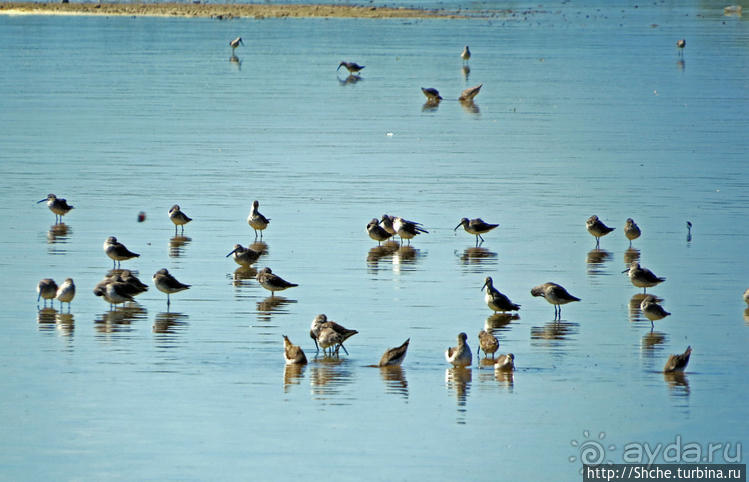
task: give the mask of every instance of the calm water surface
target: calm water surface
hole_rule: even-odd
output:
[[[746,443],[749,314],[740,296],[747,287],[749,106],[749,26],[745,18],[724,16],[721,3],[685,5],[656,4],[607,8],[559,3],[527,16],[464,21],[320,19],[238,20],[0,16],[0,134],[1,317],[0,479],[186,479],[305,478],[578,480],[580,444],[603,436],[604,458],[618,463],[628,442]],[[147,281],[162,266],[193,288],[173,296],[171,310],[154,286],[134,304],[113,311],[90,290],[112,268],[100,245],[112,234],[142,257],[122,264]],[[264,237],[268,252],[257,263],[300,285],[271,300],[249,270],[240,270],[225,253],[254,239],[245,219],[254,198],[272,222]],[[453,371],[442,354],[464,330],[475,352],[478,330],[492,328],[504,352],[515,353],[517,371],[506,377],[485,366]],[[379,249],[366,235],[365,223],[387,212],[419,221],[430,231],[396,252]],[[652,327],[639,311],[638,292],[621,272],[633,258],[668,280],[653,290],[672,314]],[[358,331],[339,360],[316,358],[308,326],[318,312]],[[79,291],[69,314],[37,307],[35,285],[43,277],[74,278]],[[553,322],[553,306],[529,294],[531,286],[555,280],[584,301],[563,307],[562,321]],[[492,316],[479,289],[487,276],[522,309],[515,320]],[[501,224],[478,250],[471,235],[452,229],[464,215]],[[401,370],[372,369],[384,350],[411,338],[411,348]],[[281,334],[304,347],[312,363],[298,370],[283,366]],[[668,356],[689,346],[695,349],[685,377],[666,377],[660,372]],[[52,191],[75,205],[62,227],[52,228],[53,214],[39,200]],[[594,213],[616,229],[596,251],[584,221]],[[166,211],[176,202],[195,220],[176,237]],[[334,69],[343,58],[367,65],[357,83]],[[622,231],[626,217],[634,217],[644,232],[631,251]],[[424,109],[420,87],[437,87],[446,99],[437,109]],[[473,109],[454,101],[462,89],[484,83]],[[459,54],[465,44],[472,46],[471,72],[463,73]],[[246,42],[233,63],[227,42],[239,34]],[[683,57],[674,46],[678,38],[688,39]],[[686,221],[695,224],[687,241]]]

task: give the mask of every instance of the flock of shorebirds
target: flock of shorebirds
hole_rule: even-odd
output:
[[[113,270],[94,287],[93,293],[107,301],[110,307],[132,301],[139,294],[148,290],[148,286],[128,270],[119,269],[121,262],[140,256],[111,236],[104,241],[103,250],[113,263]],[[385,214],[380,219],[374,218],[365,227],[369,237],[380,244],[399,236],[401,246],[419,235],[429,233],[420,223]],[[338,356],[340,348],[348,355],[344,342],[359,331],[346,328],[321,314],[312,321],[309,332],[318,353],[321,347],[326,356]],[[645,295],[640,304],[641,312],[653,323],[670,315],[660,304],[656,297],[645,293],[647,289],[666,281],[634,260],[625,271],[634,287],[642,288]],[[493,363],[495,370],[506,371],[514,370],[514,357],[513,353],[495,355],[499,348],[499,340],[487,330],[480,330],[477,356],[483,350],[485,362]],[[64,303],[68,303],[68,312],[76,293],[76,288],[72,278],[68,278],[59,286],[51,278],[44,278],[37,284],[38,300],[58,300],[62,309]],[[530,292],[533,297],[541,297],[554,306],[555,320],[561,320],[561,306],[573,302],[582,301],[557,283],[547,282],[532,288]],[[521,308],[495,287],[491,277],[486,277],[482,290],[485,302],[492,311],[505,313],[517,311]],[[457,346],[448,348],[445,354],[446,361],[456,367],[468,367],[472,365],[473,357],[465,332],[457,336]],[[154,273],[152,280],[157,289],[167,295],[167,308],[170,304],[170,295],[190,288],[190,285],[180,282],[164,268]],[[298,286],[273,273],[270,268],[266,267],[257,272],[256,281],[274,296],[275,292]],[[483,235],[499,226],[479,219],[462,218],[454,230],[461,227],[475,237],[477,246],[484,241]],[[240,267],[249,267],[258,261],[263,252],[237,244],[228,254]],[[48,207],[55,215],[55,224],[62,223],[62,217],[74,208],[64,199],[50,194],[37,203],[46,202]],[[259,202],[254,200],[247,221],[258,239],[269,225],[270,219],[259,212]],[[401,345],[387,350],[377,366],[398,366],[405,358],[410,338]],[[600,244],[600,239],[615,230],[594,215],[586,220],[586,229],[596,240],[596,249]],[[294,344],[284,335],[284,356],[287,364],[304,364],[308,361],[302,348]],[[692,349],[688,347],[683,354],[670,355],[663,372],[681,372],[686,368]],[[175,227],[175,234],[192,220],[175,204],[168,212],[169,218]],[[630,243],[641,236],[641,230],[630,217],[625,223],[624,232]],[[742,296],[749,305],[749,288]],[[691,237],[691,223],[687,221],[688,237]]]

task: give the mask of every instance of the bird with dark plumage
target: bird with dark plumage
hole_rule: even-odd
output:
[[[397,347],[388,349],[382,356],[378,366],[382,367],[393,366],[400,366],[404,359],[405,359],[410,340],[410,337],[401,345]]]
[[[256,278],[260,285],[271,292],[271,296],[274,296],[274,291],[281,291],[289,288],[298,286],[298,284],[292,283],[285,280],[272,272],[270,268],[266,267],[260,270],[257,275]]]
[[[518,311],[521,306],[511,302],[507,296],[497,290],[493,285],[493,281],[491,277],[486,277],[485,282],[481,289],[483,291],[486,287],[485,297],[485,301],[490,309],[492,309],[495,313],[499,312]]]
[[[339,70],[342,66],[346,68],[350,74],[357,74],[366,66],[359,65],[355,62],[341,61],[339,65],[337,70]]]
[[[113,268],[120,265],[120,261],[127,260],[141,256],[139,254],[132,252],[122,243],[118,242],[117,238],[113,236],[109,236],[103,245],[104,253],[113,260]]]
[[[39,201],[36,203],[38,204],[46,201],[48,207],[55,215],[55,224],[62,223],[62,217],[75,207],[68,205],[66,199],[62,198],[58,198],[55,194],[50,193],[46,198]]]
[[[481,218],[469,219],[464,217],[454,229],[454,231],[463,226],[465,231],[476,236],[476,244],[479,245],[479,238],[483,244],[484,239],[480,235],[490,231],[499,226],[496,224],[485,223]]]
[[[600,246],[599,245],[600,237],[601,237],[606,235],[616,229],[606,226],[602,221],[601,222],[596,214],[587,219],[586,223],[586,227],[590,234],[596,238],[596,247]]]
[[[427,103],[433,104],[437,104],[443,99],[438,90],[434,88],[428,88],[420,87],[423,93],[427,99]]]
[[[174,276],[169,273],[167,269],[164,268],[157,271],[153,276],[154,283],[157,289],[167,294],[167,306],[170,306],[170,294],[179,292],[188,289],[191,285],[180,283]]]
[[[683,372],[688,364],[692,350],[689,345],[683,354],[672,354],[669,358],[664,368],[664,373]]]
[[[175,204],[170,209],[168,213],[171,220],[175,226],[175,237],[177,234],[177,230],[178,226],[182,226],[182,234],[184,234],[184,225],[190,222],[192,219],[183,212],[181,210],[179,205]]]
[[[555,305],[555,320],[557,317],[561,320],[561,305],[582,300],[570,294],[565,288],[558,284],[552,282],[548,282],[533,288],[532,287],[531,294],[536,297],[543,297],[549,303]]]
[[[651,270],[640,266],[639,262],[633,260],[629,267],[621,273],[628,273],[631,282],[634,286],[643,288],[643,292],[645,293],[647,287],[652,287],[666,280],[666,278],[656,276]]]
[[[229,44],[232,49],[232,54],[234,54],[235,49],[240,45],[244,45],[243,41],[241,37],[238,37],[229,42]]]

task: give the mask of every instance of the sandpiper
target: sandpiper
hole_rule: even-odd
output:
[[[111,306],[129,301],[134,301],[133,296],[131,293],[132,288],[128,283],[111,278],[105,281],[104,279],[95,287],[94,292],[95,296],[103,297]]]
[[[405,359],[410,340],[410,337],[401,345],[397,347],[387,349],[381,358],[378,366],[382,367],[389,366],[400,366],[404,359]]]
[[[639,227],[632,218],[628,218],[625,225],[624,230],[625,236],[629,239],[630,243],[630,248],[632,245],[632,241],[640,237],[641,235],[641,231]]]
[[[381,227],[387,231],[392,237],[398,234],[394,227],[393,223],[395,218],[392,216],[383,213],[380,223]]]
[[[134,253],[128,250],[125,245],[117,241],[117,238],[113,236],[109,236],[102,246],[107,256],[113,260],[113,268],[120,265],[121,261],[141,256],[140,254]]]
[[[350,337],[358,333],[357,330],[348,329],[337,323],[332,321],[328,321],[326,314],[320,314],[315,317],[312,323],[310,331],[310,335],[315,342],[316,346],[322,347],[324,350],[329,347],[334,347],[337,354],[339,347],[344,349],[344,352],[349,355],[343,343]],[[334,333],[330,333],[326,330],[330,330]],[[331,354],[334,351],[331,348]]]
[[[685,39],[681,39],[676,42],[676,46],[677,46],[679,50],[679,54],[682,55],[683,53],[683,51],[686,45],[686,41]]]
[[[162,268],[155,273],[152,278],[157,289],[167,294],[167,306],[170,306],[170,294],[179,292],[188,289],[191,285],[180,283],[174,276],[170,274],[166,268]]]
[[[284,357],[286,365],[292,365],[296,364],[298,365],[307,363],[307,359],[304,352],[300,346],[293,345],[286,335],[282,335],[284,342]]]
[[[483,349],[485,358],[490,354],[494,360],[494,353],[498,350],[499,346],[499,342],[497,338],[489,332],[485,330],[481,330],[478,334],[479,342],[479,347],[477,350],[477,357]]]
[[[129,270],[122,270],[119,276],[116,280],[122,281],[130,287],[130,291],[133,296],[137,295],[144,292],[148,290],[148,286],[145,284],[136,276]]]
[[[658,304],[655,297],[651,295],[646,295],[640,303],[640,308],[642,312],[651,322],[651,329],[654,328],[654,321],[662,319],[671,314],[664,309],[660,304]]]
[[[342,66],[346,68],[350,74],[358,74],[365,66],[358,65],[356,62],[341,61],[337,69],[338,71]]]
[[[316,352],[320,353],[319,352],[319,346],[317,340],[323,324],[327,322],[327,316],[324,314],[318,314],[313,320],[311,324],[309,333],[315,344],[316,348]]]
[[[597,215],[594,215],[587,219],[586,224],[587,229],[591,235],[593,235],[596,239],[596,247],[600,246],[599,245],[600,237],[604,236],[616,229],[614,228],[610,228],[600,221]]]
[[[184,225],[190,222],[192,219],[180,210],[180,206],[176,204],[171,207],[169,211],[169,216],[170,220],[174,223],[175,227],[175,237],[177,234],[177,227],[180,226],[182,227],[182,234],[184,234]]]
[[[450,347],[446,350],[445,355],[446,360],[454,366],[457,367],[466,367],[471,365],[472,361],[472,354],[470,348],[467,343],[467,336],[463,331],[457,336],[458,344],[456,347]]]
[[[289,288],[298,286],[298,284],[292,283],[285,280],[279,276],[272,273],[271,268],[265,267],[259,271],[256,277],[257,280],[263,287],[271,292],[273,297],[275,291],[281,291]]]
[[[46,300],[54,300],[56,296],[58,287],[56,283],[52,278],[46,278],[39,281],[37,288],[38,295],[37,302],[43,298],[44,300],[44,306],[46,306]]]
[[[423,93],[427,99],[427,103],[436,104],[440,102],[443,98],[440,95],[438,90],[434,88],[428,88],[420,87]]]
[[[692,349],[689,345],[683,354],[672,354],[669,358],[664,368],[664,373],[682,372],[684,371],[689,361]]]
[[[63,303],[68,303],[70,312],[70,304],[75,297],[76,289],[75,285],[72,278],[67,278],[59,287],[56,292],[56,297],[60,303],[60,307],[62,311]]]
[[[479,84],[479,85],[463,90],[461,94],[458,99],[459,101],[469,103],[473,102],[473,100],[479,92],[483,84]]]
[[[471,52],[468,45],[466,45],[463,50],[461,54],[461,57],[465,65],[468,62],[471,57]]]
[[[486,287],[485,301],[490,309],[492,309],[495,313],[498,312],[516,311],[520,309],[520,305],[512,303],[507,296],[498,291],[493,285],[493,281],[491,277],[486,277],[485,282],[481,289],[483,291]]]
[[[55,194],[50,193],[46,198],[39,201],[36,203],[38,204],[46,201],[48,207],[55,215],[55,224],[62,223],[62,217],[75,207],[67,204],[66,199],[61,198],[57,198]]]
[[[255,233],[255,238],[257,238],[258,231],[260,231],[260,236],[262,240],[262,231],[266,229],[270,221],[270,219],[262,215],[258,210],[259,202],[255,200],[252,205],[252,207],[247,219],[248,224],[254,229]]]
[[[226,255],[226,257],[233,256],[234,261],[239,265],[245,267],[251,266],[252,264],[256,262],[262,253],[254,250],[249,247],[244,247],[240,244],[236,244],[233,250]]]
[[[495,363],[494,367],[496,371],[512,371],[515,369],[514,362],[515,355],[511,353],[503,354],[498,357]]]
[[[390,238],[392,235],[381,226],[376,218],[373,218],[367,225],[367,232],[370,238],[376,241],[378,241],[378,245]]]
[[[393,223],[393,227],[401,239],[407,239],[410,246],[410,240],[416,236],[422,233],[427,233],[429,232],[422,228],[420,223],[405,220],[399,217],[395,217]]]
[[[233,40],[229,42],[229,44],[232,49],[232,55],[234,55],[234,52],[236,48],[240,45],[244,45],[243,41],[241,37],[238,37]]]
[[[641,267],[638,261],[633,261],[629,267],[621,273],[628,273],[631,282],[634,286],[643,288],[643,293],[645,293],[647,287],[652,287],[666,280],[666,278],[658,277],[649,269]]]
[[[548,282],[531,289],[531,294],[536,297],[540,296],[542,297],[555,306],[555,320],[558,316],[561,320],[561,305],[576,301],[580,301],[580,299],[570,294],[565,288],[558,284],[552,282]]]
[[[476,245],[478,246],[479,238],[483,244],[484,240],[481,234],[486,233],[499,226],[496,224],[485,223],[481,218],[469,219],[464,217],[454,229],[455,232],[462,225],[465,231],[476,236]]]

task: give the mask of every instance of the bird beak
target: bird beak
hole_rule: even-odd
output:
[[[622,273],[626,273],[630,271],[630,268],[628,268],[623,271],[622,272]]]
[[[487,284],[486,281],[482,287],[481,287],[480,291],[483,291]]]
[[[228,257],[235,253],[236,251],[236,249],[233,250],[226,255],[226,257]]]
[[[46,198],[44,199],[43,199],[37,202],[37,204],[40,203],[47,201],[47,198]]]
[[[343,64],[339,64],[338,69],[337,67],[337,71],[338,71]]]
[[[462,223],[461,223],[455,227],[454,230],[455,231],[460,227],[462,226]]]

